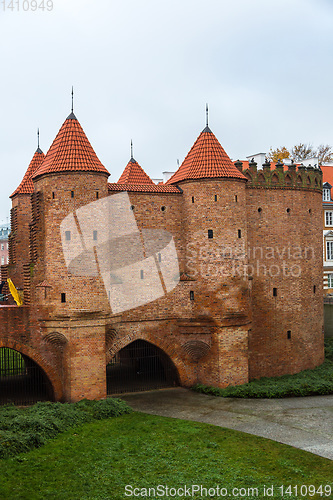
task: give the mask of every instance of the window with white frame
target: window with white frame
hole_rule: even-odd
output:
[[[331,201],[330,189],[328,188],[324,188],[323,191],[323,201]]]
[[[326,259],[329,260],[333,260],[333,241],[327,241],[326,244]]]
[[[1,259],[1,265],[4,265],[5,261],[4,256],[2,256]]]
[[[331,288],[332,290],[333,286],[333,274],[328,274],[327,277],[328,284],[328,288]]]
[[[328,226],[333,226],[333,211],[325,211],[325,225]]]
[[[1,244],[1,250],[4,250],[4,244]]]

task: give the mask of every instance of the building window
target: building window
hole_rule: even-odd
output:
[[[328,284],[328,288],[332,289],[333,287],[333,274],[328,274],[327,276]]]
[[[291,330],[288,330],[287,333],[287,338],[290,339],[291,339]]]
[[[192,196],[192,203],[194,203],[194,196]]]
[[[324,188],[323,191],[323,201],[331,201],[330,189],[326,188]]]
[[[1,244],[1,250],[4,250],[4,244]]]
[[[55,192],[52,192],[52,199],[55,199]]]
[[[235,197],[235,202],[238,202],[238,198],[236,194]]]
[[[217,201],[218,197],[216,194],[214,197],[215,203]]]
[[[194,291],[190,291],[190,300],[192,300],[193,302],[194,298]]]
[[[97,230],[94,230],[93,233],[93,240],[96,241],[97,241]]]
[[[65,231],[65,239],[66,241],[70,241],[71,239],[71,232],[69,231]]]
[[[315,295],[316,291],[316,285],[314,285],[313,288],[313,292]]]
[[[158,253],[158,262],[161,262],[162,261],[161,254],[162,253]]]
[[[290,213],[292,211],[290,210],[292,209],[288,208],[286,209],[287,213]]]
[[[273,288],[273,296],[276,297],[277,295],[277,288]]]
[[[3,255],[1,258],[1,265],[4,265],[5,261],[5,259]]]
[[[71,198],[74,198],[74,191],[71,191]]]
[[[325,211],[325,225],[328,226],[333,226],[333,211]]]
[[[208,231],[208,239],[212,239],[213,237],[213,231],[214,230],[210,229]]]
[[[99,199],[99,193],[100,192],[96,191],[96,199]]]
[[[166,207],[164,206],[162,206],[161,209],[161,211],[165,211]]]
[[[61,303],[65,303],[66,301],[66,293],[61,293]]]
[[[238,233],[238,238],[241,238],[241,231],[239,228]]]
[[[327,241],[326,244],[326,259],[329,260],[333,260],[333,241]]]
[[[143,279],[144,279],[144,272],[142,269],[140,272],[140,278]]]

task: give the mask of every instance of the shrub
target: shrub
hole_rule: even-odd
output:
[[[0,458],[6,458],[31,449],[40,447],[48,441],[66,430],[94,420],[98,420],[123,415],[132,411],[130,407],[123,401],[119,399],[110,398],[99,401],[83,400],[76,403],[62,403],[40,402],[28,408],[19,408],[12,405],[0,407]]]

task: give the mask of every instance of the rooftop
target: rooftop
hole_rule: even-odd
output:
[[[212,178],[231,178],[246,179],[244,175],[237,169],[213,133],[207,125],[197,139],[179,168],[176,172],[167,182],[167,184],[172,184],[189,179]]]
[[[18,194],[30,194],[34,192],[32,177],[33,175],[40,166],[45,158],[45,155],[39,147],[38,147],[33,157],[23,178],[20,184],[16,190],[10,195],[10,199],[11,198]]]
[[[99,172],[108,175],[110,175],[106,168],[102,165],[74,113],[72,112],[67,118],[63,124],[46,155],[45,159],[41,165],[33,175],[33,179],[45,174],[60,172],[76,171],[81,172]]]

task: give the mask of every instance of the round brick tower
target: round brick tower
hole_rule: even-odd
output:
[[[32,197],[32,217],[30,247],[31,257],[31,302],[45,338],[52,339],[59,335],[59,342],[66,343],[64,363],[65,381],[65,399],[76,400],[83,397],[96,398],[105,397],[106,392],[105,379],[105,317],[109,311],[109,305],[96,260],[95,249],[101,237],[101,222],[98,216],[98,205],[107,194],[107,181],[109,173],[99,160],[73,111],[64,122],[52,144],[42,164],[33,176],[34,190]],[[81,271],[69,268],[68,253],[81,264]],[[88,205],[85,217],[81,217],[83,207]],[[87,238],[94,245],[87,251]],[[89,383],[92,378],[95,384]]]
[[[9,239],[9,265],[7,268],[6,273],[13,281],[17,288],[24,290],[24,285],[25,277],[29,278],[30,271],[29,266],[30,261],[29,248],[29,240],[31,216],[31,195],[34,189],[33,186],[32,176],[40,166],[44,160],[45,156],[39,145],[38,140],[38,147],[20,184],[10,197],[12,199],[11,220],[11,233]]]
[[[208,126],[207,125],[195,142],[178,171],[167,182],[179,186],[183,192],[183,205],[182,220],[184,233],[182,271],[192,279],[187,291],[191,305],[190,321],[200,321],[205,318],[210,318],[213,322],[212,346],[206,357],[202,359],[198,368],[200,382],[220,386],[240,384],[248,381],[248,331],[250,327],[250,306],[249,283],[247,273],[247,247],[246,202],[245,188],[247,180],[244,176],[234,165]]]

